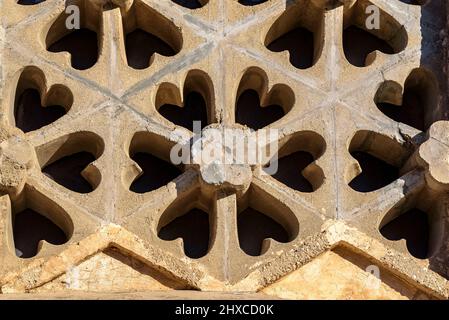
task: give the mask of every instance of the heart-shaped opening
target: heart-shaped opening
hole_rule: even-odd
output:
[[[201,258],[207,254],[209,246],[209,215],[204,211],[194,207],[193,209],[169,222],[168,224],[160,228],[158,235],[160,239],[167,241],[171,241],[179,238],[183,238],[184,248],[184,253],[189,257],[193,259]]]
[[[426,4],[427,4],[428,0],[399,0],[399,1],[404,3],[407,4],[414,5],[418,5],[422,6]]]
[[[400,177],[399,173],[399,169],[376,157],[365,152],[355,151],[351,152],[351,156],[358,161],[362,172],[349,183],[349,186],[354,190],[361,192],[371,192],[383,188],[396,180]]]
[[[33,257],[37,254],[39,242],[43,240],[54,245],[62,245],[68,241],[67,237],[64,231],[43,215],[31,209],[28,208],[15,214],[13,226],[14,234],[14,239],[16,255],[21,258],[29,258]]]
[[[279,105],[275,105],[261,106],[260,99],[258,93],[254,90],[250,89],[243,92],[239,97],[236,104],[236,122],[240,124],[245,125],[255,130],[258,130],[269,125],[270,124],[275,122],[282,118],[285,114],[283,108]]]
[[[319,59],[321,55],[324,41],[324,8],[320,8],[311,1],[299,1],[295,4],[292,4],[273,24],[267,34],[265,40],[265,45],[270,51],[279,52],[288,51],[290,55],[290,63],[295,67],[299,69],[306,69],[312,67]]]
[[[127,60],[129,66],[135,69],[144,69],[149,67],[153,61],[155,52],[164,56],[173,56],[180,52],[183,42],[182,35],[179,28],[171,21],[147,5],[142,1],[136,0],[130,10],[126,12],[123,18],[123,25],[125,37],[125,44]]]
[[[156,36],[137,27],[134,31],[130,32],[126,35],[126,52],[128,64],[131,67],[135,69],[145,69],[149,67],[152,60],[153,55],[157,53],[164,56],[174,56],[176,53],[174,49],[164,41]]]
[[[82,28],[74,31],[65,36],[48,46],[48,51],[55,53],[64,52],[69,52],[71,55],[71,64],[73,68],[80,70],[85,70],[94,66],[98,59],[98,41],[96,32],[86,28]]]
[[[161,187],[166,185],[180,175],[183,172],[175,166],[148,153],[140,152],[132,154],[131,159],[136,162],[143,171],[141,175],[131,184],[130,189],[132,192],[141,193],[151,192]]]
[[[42,171],[46,176],[67,188],[78,193],[89,193],[94,190],[92,186],[82,175],[83,170],[91,163],[96,160],[94,156],[87,152],[77,152],[77,153],[64,157],[42,168]]]
[[[184,103],[182,107],[177,105],[167,104],[162,105],[158,110],[162,116],[176,125],[181,126],[193,132],[193,125],[195,121],[201,121],[201,130],[206,126],[208,122],[207,115],[207,110],[206,103],[202,95],[197,92],[189,92],[184,97]]]
[[[75,192],[82,193],[88,193],[93,191],[97,188],[101,181],[101,173],[93,163],[103,154],[104,146],[103,140],[97,134],[90,132],[78,132],[61,137],[44,145],[37,147],[36,151],[42,172],[48,177],[66,188]]]
[[[275,179],[293,189],[302,192],[314,192],[321,186],[324,181],[324,174],[322,170],[315,162],[324,152],[326,148],[326,144],[324,138],[314,132],[304,131],[295,134],[280,141],[280,147],[277,155],[278,159],[277,168],[274,173],[268,172],[266,167],[263,169]],[[273,166],[273,158],[270,162],[270,166]]]
[[[235,121],[240,124],[247,126],[254,130],[259,130],[283,118],[292,108],[295,100],[295,96],[291,88],[283,84],[275,84],[268,93],[268,77],[264,71],[256,67],[252,67],[247,70],[241,79],[237,95],[235,110]]]
[[[60,105],[55,105],[43,106],[41,100],[41,96],[38,90],[32,89],[27,89],[19,96],[15,112],[16,126],[25,133],[39,129],[54,122],[66,114],[66,109]]]
[[[349,151],[351,155],[358,163],[358,167],[351,166],[351,170],[347,171],[346,180],[351,188],[356,191],[366,193],[378,190],[388,185],[396,180],[400,177],[400,169],[405,162],[410,153],[408,149],[388,137],[381,134],[370,131],[359,131],[354,136],[349,147]]]
[[[17,84],[14,108],[14,124],[25,133],[37,130],[56,121],[67,113],[73,103],[73,96],[70,90],[66,87],[62,85],[53,85],[47,92],[45,75],[41,70],[36,67],[27,67],[22,72]]]
[[[359,67],[363,67],[367,65],[366,61],[369,54],[377,50],[382,52],[386,54],[394,54],[395,50],[385,41],[381,39],[359,27],[352,25],[344,29],[343,38],[343,46],[346,58],[349,62],[355,66]]]
[[[371,7],[372,3],[368,0],[358,0],[350,8],[345,8],[344,17],[343,47],[346,58],[352,65],[359,67],[364,67],[370,65],[375,57],[369,54],[377,50],[386,54],[396,54],[401,52],[406,48],[408,41],[408,36],[404,27],[396,20],[378,7],[374,7],[377,11],[372,11]]]
[[[73,68],[80,70],[85,70],[94,66],[98,60],[99,54],[100,40],[98,35],[101,34],[102,26],[102,9],[96,5],[92,1],[82,0],[75,0],[71,4],[79,8],[80,17],[79,26],[77,26],[74,20],[73,12],[64,10],[54,22],[47,33],[46,42],[47,51],[55,53],[68,52],[71,54],[71,64]],[[66,24],[73,24],[73,28],[68,28]]]
[[[237,2],[245,6],[253,6],[267,2],[269,0],[240,0]]]
[[[177,4],[186,8],[192,9],[196,9],[201,8],[206,5],[209,1],[210,0],[173,0],[171,1]]]
[[[181,238],[183,242],[183,248],[185,255],[193,259],[198,259],[205,256],[209,251],[211,240],[211,230],[212,222],[210,218],[210,210],[213,206],[211,202],[203,197],[197,189],[195,189],[181,198],[179,198],[166,209],[162,214],[158,222],[156,231],[159,238],[165,241],[172,241]]]
[[[381,234],[387,239],[391,241],[397,241],[402,239],[406,240],[408,250],[415,258],[424,259],[428,257],[429,239],[429,227],[428,214],[418,209],[414,208],[405,212],[395,219],[384,225],[380,230]]]
[[[45,0],[19,0],[17,3],[17,4],[22,5],[26,5],[26,6],[30,5],[34,5],[47,1]]]
[[[293,241],[299,235],[299,223],[296,217],[288,207],[255,185],[252,185],[246,195],[238,201],[237,207],[238,213],[237,220],[239,244],[241,249],[247,254],[251,256],[258,256],[262,255],[268,251],[270,246],[270,238],[281,243],[287,243]]]
[[[444,199],[437,199],[424,190],[418,194],[414,194],[412,198],[407,197],[390,209],[382,218],[378,228],[381,235],[387,240],[396,242],[405,240],[405,244],[406,248],[411,255],[419,259],[428,259],[438,254],[444,242],[444,220],[447,214],[447,207]]]
[[[275,220],[264,214],[252,208],[248,208],[238,214],[238,236],[241,249],[247,254],[253,256],[258,256],[263,254],[263,243],[265,239],[273,239],[279,242],[284,243],[289,242],[289,236],[284,227]]]
[[[302,151],[298,151],[286,156],[279,159],[279,168],[276,174],[272,175],[275,179],[283,183],[289,187],[298,191],[305,192],[313,192],[313,187],[311,183],[303,176],[302,171],[314,161],[313,157],[310,153]]]
[[[443,119],[444,115],[444,111],[438,108],[438,99],[439,93],[437,81],[432,73],[422,68],[419,68],[412,71],[405,82],[403,92],[401,85],[393,81],[386,81],[380,85],[374,100],[379,110],[392,120],[403,123],[422,131],[427,130],[431,124],[438,120]]]
[[[141,133],[136,133],[131,141],[129,149],[129,154],[131,158],[139,167],[141,171],[131,182],[129,189],[133,192],[138,193],[144,193],[156,190],[166,185],[171,181],[175,179],[182,174],[182,170],[176,166],[173,165],[170,160],[170,149],[171,143],[155,135],[145,132],[139,132]],[[156,145],[160,147],[155,148]]]
[[[69,241],[73,233],[73,225],[72,221],[66,212],[58,205],[38,192],[33,188],[26,186],[21,195],[12,202],[12,223],[14,250],[17,256],[21,258],[31,258],[37,255],[42,249],[43,240],[53,245],[61,245]]]
[[[164,118],[176,125],[187,129],[193,131],[195,122],[200,122],[199,127],[202,129],[211,123],[217,122],[214,116],[214,92],[212,82],[209,76],[203,72],[198,70],[192,70],[187,75],[184,84],[183,95],[181,99],[180,90],[174,85],[170,83],[163,83],[159,88],[156,97],[156,109]]]

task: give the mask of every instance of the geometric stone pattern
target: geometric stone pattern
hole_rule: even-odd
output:
[[[257,3],[227,0],[198,1],[196,10],[171,1],[139,0],[50,0],[30,5],[0,0],[0,292],[44,294],[56,291],[124,292],[181,289],[227,292],[259,292],[284,298],[449,299],[449,216],[447,205],[449,186],[449,137],[447,83],[446,4],[442,1],[363,0],[261,1]],[[208,184],[201,166],[170,167],[170,151],[175,144],[188,144],[194,133],[163,112],[167,105],[188,108],[192,91],[201,97],[206,111],[207,127],[242,128],[275,105],[283,115],[260,126],[279,130],[279,157],[310,157],[287,166],[288,176],[264,175],[264,162],[244,169],[244,182]],[[356,33],[362,30],[366,9],[372,3],[380,9],[380,29],[368,32],[388,47],[359,53]],[[133,57],[132,41],[137,29],[163,40],[171,52],[151,54],[142,59]],[[73,3],[81,8],[82,46],[59,50],[67,36],[65,6]],[[308,60],[296,52],[275,48],[290,30],[302,30],[301,38],[312,47]],[[257,108],[244,124],[236,110],[249,90],[257,95]],[[379,269],[381,283],[374,289],[366,289],[366,282],[377,283],[367,270],[370,266]],[[58,229],[47,239],[38,233],[38,224],[49,225]],[[95,34],[96,57],[91,61],[87,58],[88,39]],[[149,188],[145,176],[152,167],[161,183]],[[42,115],[26,108],[29,98]],[[422,226],[423,239],[416,239],[416,226]],[[273,226],[266,235],[261,231],[268,224]],[[33,246],[23,244],[33,236]],[[314,288],[314,276],[320,284]]]

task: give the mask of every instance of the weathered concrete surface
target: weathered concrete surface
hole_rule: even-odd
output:
[[[396,300],[413,299],[429,299],[429,297],[410,285],[385,272],[379,272],[380,279],[371,273],[369,267],[371,264],[362,257],[350,253],[346,252],[341,253],[332,251],[328,251],[310,262],[301,268],[282,278],[277,282],[261,290],[266,294],[286,299],[309,299],[356,300],[387,300],[392,299]]]
[[[108,292],[99,293],[87,292],[68,292],[54,293],[32,294],[21,294],[1,295],[0,300],[74,300],[72,299],[81,300],[280,300],[273,297],[258,293],[231,293],[207,292],[184,290],[180,290],[176,291],[156,291],[134,292],[106,293]]]
[[[447,123],[447,82],[445,50],[445,2],[434,1],[424,6],[382,0],[336,1],[270,0],[255,6],[244,6],[233,0],[212,0],[199,9],[191,10],[167,1],[146,0],[102,1],[75,0],[82,8],[82,26],[100,35],[98,60],[89,68],[74,68],[70,54],[51,52],[47,48],[65,35],[64,20],[65,1],[51,0],[25,7],[13,1],[0,1],[0,286],[5,298],[24,293],[63,298],[103,298],[110,292],[193,289],[211,292],[262,292],[283,298],[354,299],[449,298],[449,219],[447,209]],[[131,186],[145,169],[132,157],[143,151],[168,162],[172,145],[188,143],[194,134],[163,116],[160,110],[166,104],[185,106],[188,92],[199,92],[206,104],[208,125],[240,129],[236,116],[237,101],[248,88],[257,92],[261,106],[280,105],[285,115],[268,126],[280,132],[280,157],[306,151],[313,159],[300,172],[310,185],[311,191],[298,190],[277,179],[263,174],[263,164],[227,168],[225,178],[211,183],[208,169],[203,166],[183,166],[177,178],[149,192],[132,192]],[[14,233],[15,216],[26,209],[31,209],[49,219],[63,231],[68,242],[57,245],[41,240],[35,256],[24,259],[17,255]],[[363,29],[366,5],[376,4],[382,13],[381,30],[370,32],[390,45],[393,54],[371,53],[356,67],[345,53],[344,28],[353,25]],[[183,240],[165,241],[159,236],[160,230],[195,207],[209,214],[208,251],[200,258],[187,257]],[[258,256],[246,254],[239,241],[239,216],[249,207],[275,220],[289,234],[289,242],[264,239]],[[424,212],[429,223],[428,249],[425,257],[414,257],[406,240],[388,240],[379,230],[413,208]],[[126,52],[126,36],[136,28],[142,28],[164,40],[176,54],[152,56],[146,68],[133,68]],[[42,172],[46,166],[79,152],[88,152],[94,159],[80,173],[93,190],[85,193],[72,190]],[[267,49],[268,44],[300,25],[314,34],[312,64],[301,68],[291,64],[290,53]],[[355,156],[356,152],[363,152],[399,169],[398,177],[368,192],[353,189],[349,184],[365,170]],[[33,130],[20,130],[22,113],[16,113],[26,90],[37,90],[42,106],[60,105],[66,114]],[[420,97],[420,114],[399,119],[378,107],[382,103],[403,109],[409,92]],[[382,270],[379,290],[366,290],[365,260]],[[384,172],[373,172],[367,182],[383,176]],[[133,297],[131,293],[118,296]]]

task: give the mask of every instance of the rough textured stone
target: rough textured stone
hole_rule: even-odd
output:
[[[400,300],[407,299],[411,299],[418,296],[423,300],[427,295],[421,294],[414,288],[390,275],[380,272],[381,278],[377,277],[366,269],[371,265],[358,257],[353,255],[349,257],[332,251],[328,251],[304,266],[262,290],[266,294],[286,299],[354,299],[358,300],[393,299]]]
[[[251,292],[247,297],[272,297],[300,299],[449,299],[448,139],[447,10],[445,1],[359,0],[270,0],[249,6],[234,0],[199,1],[201,8],[189,9],[171,1],[141,0],[48,0],[31,5],[0,1],[0,297],[110,298],[110,293],[135,298],[151,297],[150,290],[203,290],[194,297],[240,297],[238,292]],[[278,130],[279,172],[273,176],[266,174],[267,158],[251,164],[191,163],[174,167],[169,160],[174,146],[186,146],[195,159],[198,155],[189,145],[196,137],[190,122],[201,118],[204,135],[210,128],[242,130],[241,136],[255,134],[266,128]],[[72,3],[81,9],[81,30],[67,30],[65,8]],[[365,27],[368,5],[376,5],[380,13],[380,30]],[[156,297],[186,296],[182,293],[158,293]],[[380,281],[369,272],[380,270]],[[373,290],[366,282],[377,284]]]

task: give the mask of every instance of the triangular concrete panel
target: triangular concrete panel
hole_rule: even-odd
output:
[[[333,250],[325,252],[315,259],[262,290],[265,294],[286,299],[307,299],[330,300],[340,299],[359,300],[390,300],[427,299],[432,298],[390,272],[384,269],[366,257],[343,247],[338,247]]]
[[[175,289],[186,289],[185,285],[145,264],[133,257],[122,252],[118,249],[113,247],[108,248],[92,256],[78,265],[67,270],[67,272],[42,286],[31,290],[36,293],[64,291],[70,290],[93,292],[121,292],[144,291],[163,291]]]

